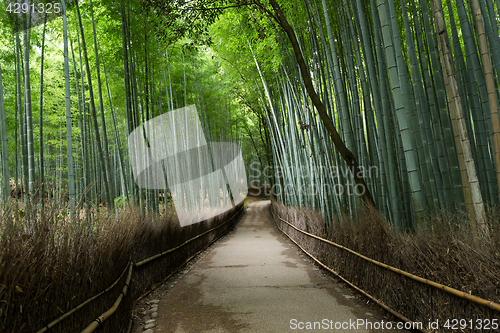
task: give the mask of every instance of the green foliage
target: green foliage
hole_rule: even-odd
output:
[[[115,207],[120,208],[125,208],[128,203],[127,197],[125,196],[114,197]]]
[[[198,8],[235,6],[227,1],[198,1],[187,3],[178,2],[179,7],[175,13],[183,13],[170,26],[160,25],[160,15],[152,15],[146,7],[153,6],[154,2],[125,1],[125,17],[128,28],[127,50],[129,59],[129,71],[134,72],[136,95],[132,111],[140,122],[186,104],[196,104],[208,138],[212,140],[240,140],[245,160],[249,162],[257,149],[259,155],[267,155],[263,137],[262,111],[258,102],[258,91],[252,81],[246,88],[252,95],[241,94],[241,77],[229,72],[215,47],[210,47],[211,24],[222,14],[222,8],[210,9],[202,12],[193,27],[184,23],[195,18],[186,12],[187,5]],[[65,153],[67,149],[65,107],[65,90],[62,17],[47,22],[45,37],[42,25],[30,29],[30,68],[34,134],[35,165],[39,163],[39,107],[42,36],[45,38],[43,98],[43,140],[45,179],[53,184],[51,190],[59,192],[66,187],[68,168]],[[105,125],[108,131],[111,169],[111,177],[117,181],[117,198],[123,197],[123,182],[130,187],[132,178],[121,180],[116,137],[114,133],[112,111],[116,114],[118,136],[124,163],[123,176],[131,177],[127,149],[128,120],[124,79],[121,4],[110,0],[94,0],[92,4],[95,20],[103,94]],[[68,12],[68,37],[74,50],[74,59],[69,49],[69,71],[73,148],[77,197],[78,202],[84,194],[97,201],[102,190],[102,165],[96,160],[97,152],[95,141],[96,130],[92,122],[87,78],[76,9],[73,5]],[[19,93],[22,105],[24,101],[23,92],[16,92],[16,67],[15,36],[7,21],[0,20],[0,30],[5,33],[0,35],[0,62],[3,72],[10,173],[12,177],[22,178],[23,164],[17,102]],[[94,102],[98,106],[96,63],[89,0],[79,3],[81,13],[91,77],[95,95]],[[231,26],[227,17],[224,29],[229,37]],[[277,55],[271,65],[276,67],[279,62]],[[23,71],[21,62],[21,91],[23,88]],[[249,130],[254,138],[254,143],[247,137]],[[162,21],[173,16],[163,15]],[[233,51],[240,46],[235,43]],[[263,48],[262,54],[270,52]],[[245,72],[252,73],[249,66]],[[164,6],[174,6],[173,2]],[[57,199],[65,197],[57,194]]]
[[[191,39],[192,43],[199,45],[206,45],[211,43],[211,37],[209,33],[208,27],[215,22],[222,13],[225,8],[243,5],[246,1],[213,0],[175,1],[148,0],[142,0],[141,4],[148,14],[153,14],[156,31],[160,39],[164,41],[168,44],[175,43],[187,37]]]

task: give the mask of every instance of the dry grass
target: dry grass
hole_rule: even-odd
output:
[[[326,232],[321,214],[310,210],[288,208],[273,201],[273,209],[284,219],[301,229],[330,240],[379,261],[422,277],[500,304],[500,228],[497,212],[489,212],[491,240],[475,245],[467,227],[460,225],[459,219],[451,215],[440,218],[429,218],[429,230],[422,232],[409,234],[403,233],[388,225],[375,210],[366,209],[360,212],[357,221],[353,221],[348,217],[344,217],[343,222],[335,224]],[[352,254],[300,233],[281,221],[274,219],[278,226],[283,229],[308,251],[348,280],[410,319],[427,323],[429,319],[434,320],[439,319],[442,324],[448,319],[454,318],[470,320],[499,318],[499,313],[483,306],[474,304],[460,298],[410,279],[366,261]]]
[[[218,225],[234,214],[234,210],[216,218],[183,228],[179,226],[176,215],[144,217],[138,209],[130,208],[121,211],[118,217],[105,211],[94,212],[94,220],[91,226],[83,220],[78,220],[71,224],[58,207],[46,207],[42,214],[26,212],[12,207],[2,215],[0,226],[0,332],[36,332],[53,320],[111,285],[125,268],[130,258],[135,262],[171,248],[210,228]],[[127,328],[131,310],[135,299],[155,283],[160,281],[192,255],[206,246],[229,230],[234,223],[228,223],[177,251],[134,270],[130,290],[116,313],[105,322],[102,332],[121,332]],[[54,327],[50,332],[79,332],[111,306],[121,291],[124,282],[124,277],[114,288],[76,312]]]

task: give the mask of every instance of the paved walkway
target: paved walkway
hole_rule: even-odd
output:
[[[357,298],[348,290],[328,277],[323,276],[321,272],[307,261],[303,259],[296,249],[276,230],[269,212],[270,201],[259,201],[249,204],[247,212],[234,230],[186,273],[173,288],[168,291],[159,302],[157,324],[154,329],[155,333],[178,332],[292,332],[296,331],[319,332],[333,331],[338,332],[376,332],[362,328],[350,330],[346,325],[361,320],[367,320],[373,323],[382,320],[373,317]],[[314,322],[318,322],[323,326],[316,329],[308,329],[307,322],[314,328]],[[334,330],[336,322],[344,325],[344,329]]]

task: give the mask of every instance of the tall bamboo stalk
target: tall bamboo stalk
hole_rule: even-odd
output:
[[[41,206],[44,206],[45,181],[44,156],[44,144],[43,123],[44,125],[43,117],[44,77],[44,68],[45,46],[45,41],[46,29],[47,17],[45,16],[44,20],[44,24],[42,40],[41,58],[40,73],[40,83],[39,106],[39,189],[41,201]]]
[[[471,221],[476,240],[479,242],[485,237],[489,237],[489,231],[486,222],[485,210],[477,177],[475,165],[472,155],[462,110],[461,102],[458,90],[448,37],[442,9],[441,0],[433,0],[431,3],[433,7],[434,20],[438,37],[439,49],[446,73],[445,78],[450,86],[449,90],[450,94],[449,98],[455,110],[460,138],[460,142],[464,157],[464,161],[466,168],[467,176],[471,190],[471,196],[473,203],[475,214],[475,220]]]
[[[69,71],[68,46],[67,26],[66,7],[65,0],[62,0],[63,20],[63,32],[64,54],[64,66],[65,88],[66,114],[66,138],[67,146],[68,180],[68,185],[70,204],[71,220],[75,221],[75,209],[76,203],[75,184],[74,169],[73,156],[72,133],[71,108],[70,92]]]
[[[3,183],[1,189],[1,199],[4,204],[8,204],[10,197],[10,184],[9,163],[8,159],[7,136],[6,126],[5,111],[5,104],[3,91],[2,70],[0,65],[0,118],[1,152],[2,165],[3,177]]]
[[[410,181],[410,185],[412,201],[415,213],[417,217],[417,224],[423,223],[423,216],[425,208],[425,197],[421,185],[421,176],[419,170],[419,162],[414,139],[411,132],[409,114],[405,109],[403,91],[402,93],[400,78],[405,76],[403,73],[399,74],[404,69],[400,60],[399,65],[396,61],[396,56],[400,49],[396,52],[397,47],[393,43],[391,29],[389,25],[392,20],[389,17],[389,6],[387,0],[378,0],[378,9],[382,26],[382,33],[386,59],[393,93],[397,119],[399,123],[404,151],[404,155]],[[419,228],[426,228],[422,225],[418,225]],[[410,107],[406,104],[406,108]]]
[[[35,170],[34,145],[32,115],[31,92],[30,69],[30,52],[29,31],[27,25],[27,19],[24,22],[23,39],[24,45],[24,95],[25,117],[26,139],[26,143],[28,166],[28,188],[30,197],[34,194],[35,186]]]
[[[500,125],[498,113],[498,107],[492,68],[488,49],[486,36],[483,21],[483,17],[478,0],[472,0],[477,31],[479,36],[479,43],[483,62],[484,72],[486,79],[486,84],[488,95],[488,99],[490,108],[492,129],[493,129],[493,137],[496,172],[498,185],[498,189],[500,192]]]
[[[110,210],[113,206],[114,202],[111,196],[108,180],[108,171],[106,167],[105,158],[103,151],[96,111],[92,81],[90,70],[90,66],[87,54],[87,50],[84,33],[83,25],[79,8],[78,1],[76,0],[76,4],[78,19],[80,27],[80,30],[85,63],[86,67],[89,91],[91,112],[95,134],[98,155],[102,168],[104,189],[106,201]]]

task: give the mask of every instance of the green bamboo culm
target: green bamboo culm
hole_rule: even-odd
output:
[[[63,20],[63,32],[64,54],[64,67],[65,87],[66,121],[66,131],[67,153],[68,177],[68,187],[70,206],[71,220],[75,222],[75,210],[76,202],[75,183],[74,166],[73,155],[72,132],[71,103],[69,73],[68,45],[67,24],[66,7],[65,0],[62,0]]]
[[[107,164],[105,161],[106,159],[104,155],[103,145],[100,134],[94,97],[94,93],[91,74],[89,61],[87,53],[87,50],[82,20],[79,7],[78,1],[75,1],[76,3],[77,12],[81,35],[82,45],[86,70],[87,74],[87,82],[89,91],[90,103],[90,107],[92,122],[93,127],[95,136],[95,143],[97,147],[97,155],[99,159],[100,166],[102,169],[102,180],[104,187],[104,191],[105,199],[108,204],[108,208],[111,209],[114,204],[111,194],[108,179],[109,170],[106,168]]]
[[[3,176],[1,190],[1,197],[2,203],[7,205],[10,200],[10,179],[8,154],[7,141],[7,133],[5,111],[5,104],[3,91],[2,70],[0,65],[0,129],[1,149],[2,171]]]
[[[40,202],[43,208],[45,201],[44,202],[45,191],[45,179],[44,156],[44,138],[43,127],[44,123],[43,118],[44,76],[45,44],[45,39],[47,20],[45,16],[44,21],[41,55],[40,74],[40,83],[39,106],[39,164],[39,188]]]
[[[99,101],[100,112],[102,125],[103,143],[105,170],[107,170],[106,176],[108,177],[107,180],[109,184],[108,188],[109,192],[109,201],[114,203],[114,183],[112,175],[111,177],[112,171],[110,165],[109,148],[107,130],[104,113],[104,105],[101,80],[100,67],[97,36],[94,17],[94,12],[92,2],[91,0],[89,4],[90,6],[94,46],[95,61],[96,65],[97,82]]]
[[[24,56],[23,60],[24,74],[24,97],[25,119],[25,142],[27,155],[28,179],[28,189],[29,193],[28,200],[31,200],[35,190],[35,166],[34,147],[33,124],[31,96],[30,64],[30,41],[28,23],[31,19],[31,13],[23,21],[23,36]]]
[[[445,78],[449,87],[449,98],[453,104],[457,118],[458,124],[458,129],[461,147],[464,155],[464,161],[466,165],[467,177],[471,191],[471,197],[474,208],[475,216],[472,217],[471,221],[475,238],[479,245],[484,237],[489,237],[489,231],[486,222],[486,217],[474,161],[472,155],[470,145],[463,115],[461,102],[459,96],[449,42],[442,9],[441,0],[433,0],[432,3],[436,28],[438,32],[438,40],[440,48],[440,52],[446,72]]]

